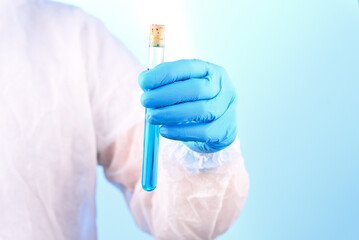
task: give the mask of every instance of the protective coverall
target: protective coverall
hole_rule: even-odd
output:
[[[143,69],[130,53],[117,39],[113,37],[99,21],[87,15],[77,8],[58,3],[41,0],[0,0],[0,225],[0,239],[29,240],[67,239],[82,240],[96,239],[95,210],[96,165],[104,166],[105,176],[122,191],[138,226],[158,239],[212,239],[225,231],[237,219],[247,196],[249,182],[237,140],[224,150],[214,153],[198,153],[191,150],[181,142],[162,138],[160,145],[158,187],[153,193],[142,190],[140,181],[142,156],[144,108],[140,104],[141,90],[138,86],[137,77]]]

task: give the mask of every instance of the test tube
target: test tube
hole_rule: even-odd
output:
[[[151,191],[155,189],[157,185],[158,154],[159,142],[159,126],[155,125],[149,124],[145,117],[144,138],[143,153],[142,176],[142,185],[143,189],[147,191]],[[164,25],[152,24],[150,27],[149,50],[148,71],[164,61],[164,33],[165,27]],[[147,108],[146,111],[147,114]]]

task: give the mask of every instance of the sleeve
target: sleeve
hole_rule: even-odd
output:
[[[145,192],[141,186],[141,179],[144,109],[140,104],[141,91],[137,84],[137,77],[142,68],[120,42],[109,34],[102,25],[95,21],[84,29],[87,42],[86,48],[88,62],[87,66],[94,125],[98,148],[99,164],[103,166],[107,179],[117,186],[124,194],[128,205],[138,226],[143,230],[151,234],[157,239],[213,239],[220,234],[226,231],[229,227],[238,217],[245,201],[248,192],[249,182],[248,177],[239,148],[238,140],[226,149],[217,153],[203,154],[194,153],[182,143],[161,138],[160,145],[158,180],[158,187],[152,192]],[[211,169],[203,166],[208,165],[204,162],[228,162],[222,166]]]

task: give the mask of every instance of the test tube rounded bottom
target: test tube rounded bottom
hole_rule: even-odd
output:
[[[142,185],[143,189],[147,191],[151,191],[155,189],[157,185],[157,180],[158,158],[159,135],[159,126],[150,124],[145,120],[144,143],[143,152],[143,156]]]

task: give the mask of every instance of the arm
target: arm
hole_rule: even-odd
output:
[[[140,182],[142,157],[144,108],[140,105],[141,92],[137,86],[137,76],[142,69],[127,50],[114,38],[108,34],[104,27],[95,21],[91,21],[85,28],[84,35],[86,39],[86,57],[94,125],[96,133],[99,157],[99,163],[104,167],[107,178],[121,189],[124,193],[131,211],[139,227],[143,230],[150,233],[158,239],[212,239],[225,231],[238,216],[246,198],[248,190],[248,178],[239,149],[239,144],[237,140],[226,149],[215,153],[196,153],[180,142],[161,139],[160,148],[158,186],[156,190],[150,193],[142,190]],[[205,163],[210,161],[229,162],[222,166],[211,170],[207,168]],[[204,168],[198,167],[199,159],[202,159]]]
[[[160,146],[158,185],[155,191],[147,192],[142,189],[140,181],[141,171],[143,128],[141,123],[129,131],[127,135],[119,138],[106,152],[102,157],[105,165],[107,178],[121,188],[125,195],[129,206],[138,226],[143,230],[150,233],[158,239],[213,239],[220,234],[226,231],[229,227],[238,217],[245,201],[248,191],[248,178],[239,149],[239,142],[235,141],[231,146],[217,153],[201,154],[188,149],[183,143],[162,139]],[[231,160],[223,166],[212,170],[199,170],[192,163],[200,158],[205,161],[211,158],[216,158],[220,161]]]

